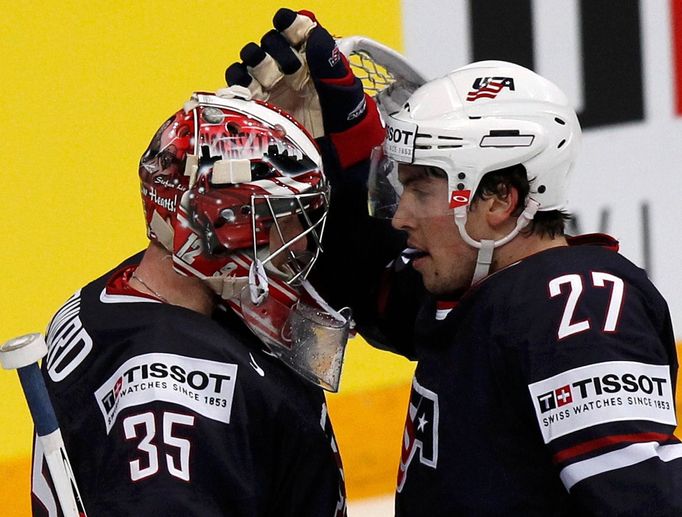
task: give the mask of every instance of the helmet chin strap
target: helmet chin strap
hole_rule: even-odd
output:
[[[263,264],[260,259],[256,256],[249,269],[248,279],[251,301],[254,305],[259,305],[269,293],[268,278]]]
[[[251,302],[258,306],[267,296],[269,292],[269,277],[276,279],[283,284],[288,283],[285,278],[288,273],[277,268],[271,262],[265,262],[264,258],[269,254],[267,248],[262,248],[257,251],[255,259],[247,253],[240,260],[251,264],[248,268],[248,276],[237,276],[229,272],[223,272],[226,268],[220,271],[224,274],[201,278],[217,294],[225,301],[239,298],[243,289],[248,286]]]
[[[201,278],[222,300],[228,300],[239,297],[242,289],[248,285],[248,278],[243,277],[221,276]]]
[[[494,249],[508,243],[519,234],[520,231],[527,226],[534,217],[539,207],[539,203],[534,200],[529,199],[523,212],[518,218],[514,229],[506,236],[498,240],[493,240],[483,239],[479,241],[474,240],[467,232],[466,227],[468,205],[455,208],[454,212],[455,222],[462,238],[468,245],[478,249],[477,261],[472,280],[471,285],[474,285],[488,275],[492,261]]]

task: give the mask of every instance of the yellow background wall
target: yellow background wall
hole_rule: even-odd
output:
[[[44,330],[53,311],[76,289],[146,245],[136,172],[138,159],[161,122],[179,107],[193,90],[221,88],[224,68],[236,59],[243,43],[261,38],[280,3],[269,0],[240,3],[210,0],[158,0],[107,2],[100,0],[5,1],[0,18],[0,196],[2,203],[0,239],[0,343],[19,334]],[[358,339],[350,343],[340,394],[328,398],[346,469],[349,497],[354,498],[390,492],[394,483],[413,365],[399,358],[373,350]],[[0,371],[0,515],[28,515],[31,424],[15,374]],[[365,34],[398,49],[402,48],[399,0],[347,0],[340,2],[312,0],[288,7],[311,9],[336,35]]]
[[[2,202],[0,241],[0,343],[19,334],[44,330],[50,316],[73,291],[146,245],[137,178],[137,161],[161,122],[181,106],[193,90],[222,88],[224,68],[237,59],[242,44],[258,39],[270,26],[273,13],[284,4],[275,1],[241,2],[187,0],[105,1],[99,0],[3,1],[0,19],[0,198]],[[342,447],[359,451],[346,458],[350,496],[373,494],[392,489],[412,366],[406,361],[374,351],[358,340],[351,344],[342,383],[343,394],[330,398],[330,410],[341,421],[336,425]],[[28,515],[29,464],[32,427],[15,374],[0,371],[0,515]],[[336,35],[365,34],[396,48],[401,48],[399,1],[349,0],[342,2],[311,0],[303,4],[288,4],[292,9],[311,8],[328,28]],[[353,447],[347,431],[361,427],[379,446],[368,453]],[[385,469],[388,477],[379,482],[364,471],[364,467]],[[388,416],[388,424],[373,422],[374,411]]]

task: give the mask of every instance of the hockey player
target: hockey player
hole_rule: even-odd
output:
[[[349,291],[340,295],[354,307],[359,331],[378,347],[393,349],[417,361],[405,429],[397,484],[396,514],[400,516],[501,515],[682,515],[682,445],[674,435],[677,363],[674,337],[667,304],[642,270],[617,253],[618,243],[606,235],[565,236],[567,182],[582,138],[578,118],[558,87],[529,70],[507,62],[488,61],[471,64],[425,84],[387,122],[387,138],[381,152],[375,153],[369,180],[369,200],[374,216],[391,218],[393,226],[407,235],[407,249],[384,271],[360,272],[370,283],[362,293],[373,292],[374,306]],[[354,232],[344,231],[344,225],[329,226],[328,242],[342,241],[345,247],[379,241],[364,211],[344,218]],[[364,193],[361,188],[336,206],[357,206]],[[352,263],[335,269],[355,275]]]
[[[500,515],[682,515],[682,446],[675,436],[676,353],[668,306],[642,270],[617,253],[618,242],[606,235],[565,236],[568,180],[582,140],[579,122],[565,95],[553,84],[529,70],[507,62],[490,61],[471,64],[422,86],[387,121],[387,141],[373,156],[371,171],[332,175],[332,208],[328,221],[324,256],[314,272],[316,284],[329,300],[352,306],[358,329],[373,344],[418,360],[406,422],[397,484],[396,514],[400,516]],[[385,270],[400,240],[400,231],[406,236],[406,248]],[[390,220],[397,233],[382,226],[380,219]],[[372,216],[366,210],[367,189]]]
[[[576,114],[558,87],[529,70],[507,62],[488,61],[471,64],[421,86],[387,121],[387,138],[374,155],[369,173],[360,168],[331,176],[333,202],[324,243],[326,252],[315,271],[316,284],[327,299],[352,306],[358,329],[371,343],[418,360],[405,427],[397,484],[396,515],[403,516],[501,515],[682,515],[682,446],[675,436],[676,349],[667,305],[644,272],[617,253],[618,242],[605,235],[565,236],[568,179],[580,146],[581,131]],[[405,250],[385,269],[403,233],[407,237]],[[380,222],[391,220],[394,232]],[[252,80],[242,75],[242,85]]]
[[[248,89],[236,86],[214,94],[197,93],[159,128],[138,166],[150,247],[75,293],[57,313],[48,328],[49,355],[42,367],[88,515],[343,516],[346,512],[343,472],[321,387],[336,392],[349,325],[349,313],[332,309],[305,280],[317,259],[328,209],[329,183],[323,172],[321,151],[308,132],[283,110],[253,99]],[[328,77],[336,102],[332,107],[321,98],[311,127],[323,148],[350,169],[369,157],[369,149],[383,140],[384,131],[373,103],[334,52],[333,39],[311,20],[304,31],[313,42],[308,62],[317,65],[316,82]],[[33,515],[59,515],[39,445],[33,453]],[[311,96],[300,91],[286,98],[310,106]],[[365,142],[364,147],[343,147],[348,138]],[[270,36],[284,47],[283,34]],[[341,88],[335,88],[339,77],[347,79]],[[298,74],[299,86],[310,81]],[[276,65],[268,73],[283,75]]]

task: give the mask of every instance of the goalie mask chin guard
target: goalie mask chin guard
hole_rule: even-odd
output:
[[[581,142],[581,130],[577,117],[566,96],[557,86],[526,68],[504,61],[483,61],[468,65],[427,83],[414,92],[400,110],[387,118],[387,136],[382,152],[374,152],[369,180],[370,196],[370,210],[377,217],[392,217],[398,205],[401,192],[397,178],[397,165],[401,163],[436,168],[445,172],[448,184],[448,207],[453,210],[455,222],[464,241],[480,251],[472,284],[487,275],[494,249],[512,240],[533,218],[536,211],[565,210],[569,176]],[[465,227],[468,209],[484,174],[518,164],[525,166],[531,188],[522,214],[518,219],[516,227],[503,239],[476,241],[469,236]]]
[[[270,295],[261,299],[254,298],[252,290],[246,286],[240,296],[240,309],[243,319],[252,332],[258,336],[279,359],[305,378],[328,391],[337,393],[346,345],[349,335],[351,318],[349,309],[343,309],[338,312],[329,307],[307,281],[302,281],[297,295],[287,291],[280,285],[270,290]]]
[[[288,321],[290,313],[306,311],[298,308],[308,295],[302,287],[319,254],[328,210],[329,185],[322,171],[322,159],[315,142],[302,126],[285,112],[264,102],[251,100],[248,91],[235,87],[221,90],[220,95],[196,92],[186,104],[160,127],[140,161],[139,173],[148,236],[170,252],[177,273],[202,279],[255,330],[242,312],[243,292],[247,292],[252,306],[277,305],[279,311],[265,316],[272,319],[267,325],[275,326]],[[323,301],[315,305],[319,311],[335,314]],[[253,331],[269,346],[274,344],[261,332]],[[321,383],[326,382],[324,375],[310,374]],[[335,355],[341,345],[337,343],[332,351]],[[293,332],[297,340],[301,330]],[[339,339],[348,337],[341,332]]]

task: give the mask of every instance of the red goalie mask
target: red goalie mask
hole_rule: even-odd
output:
[[[337,359],[343,356],[349,321],[326,305],[305,280],[321,250],[321,241],[328,209],[329,187],[322,170],[322,160],[317,146],[305,129],[286,113],[266,103],[250,100],[248,93],[234,86],[218,95],[195,93],[182,109],[169,118],[157,132],[140,161],[139,171],[148,235],[172,253],[174,269],[181,274],[201,278],[242,317],[252,331],[289,365],[315,382],[335,391],[340,371],[340,359],[326,363],[339,363],[334,372],[316,370],[311,373],[310,358],[320,354],[307,352],[313,348],[327,350]],[[311,323],[317,330],[303,329],[299,323],[302,312],[329,315]],[[334,328],[335,342],[320,341],[321,329]]]
[[[141,159],[139,169],[148,235],[173,253],[175,268],[181,273],[206,278],[219,276],[234,252],[244,249],[254,253],[270,244],[271,228],[274,224],[283,245],[269,256],[260,258],[265,266],[277,255],[292,256],[291,245],[306,236],[310,249],[305,264],[292,260],[287,266],[300,269],[296,273],[304,277],[319,252],[319,245],[327,209],[328,185],[321,169],[321,158],[315,143],[302,127],[284,112],[264,103],[234,97],[225,98],[207,94],[195,94],[185,107],[168,119],[158,131]],[[302,234],[285,236],[278,223],[288,216],[298,216],[302,226]]]

